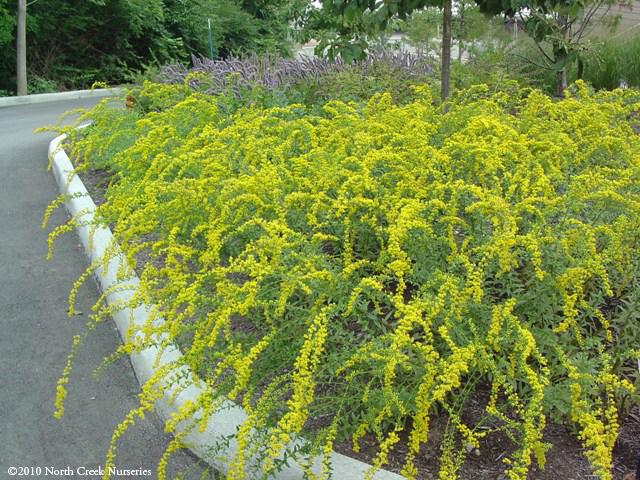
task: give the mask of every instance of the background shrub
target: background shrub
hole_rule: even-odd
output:
[[[468,65],[457,65],[457,77],[463,79],[462,84],[468,86],[482,82],[491,84],[496,76],[508,74],[509,78],[516,79],[522,84],[538,88],[550,94],[554,94],[555,72],[544,66],[544,60],[539,50],[530,39],[524,38],[501,50],[489,49],[472,58]],[[640,87],[640,64],[638,60],[640,53],[640,35],[618,35],[609,40],[594,39],[582,56],[583,71],[582,78],[595,88],[613,90],[624,84],[631,87]],[[570,82],[577,80],[579,75],[577,66],[572,64],[568,69],[567,76]]]
[[[308,2],[304,0],[237,1],[233,0],[49,0],[45,2],[33,1],[27,9],[27,63],[30,75],[53,82],[62,89],[88,88],[95,80],[119,83],[129,80],[132,72],[145,70],[148,66],[187,60],[190,54],[224,57],[250,53],[266,53],[290,55],[295,35],[290,30],[290,25],[304,14]],[[0,0],[0,89],[15,92],[16,59],[15,36],[16,1]],[[208,18],[212,24],[212,41],[211,50],[208,40]]]
[[[413,97],[411,86],[433,81],[430,58],[422,54],[412,54],[405,51],[375,51],[365,60],[347,63],[339,58],[332,60],[313,57],[309,58],[288,59],[270,56],[254,56],[243,59],[212,60],[193,57],[191,69],[179,64],[162,67],[161,78],[168,83],[187,83],[192,87],[211,95],[229,94],[242,104],[259,101],[262,106],[286,105],[292,103],[303,103],[307,105],[320,105],[330,100],[361,101],[376,93],[389,92],[396,102],[405,102]]]
[[[585,60],[585,73],[584,78],[596,88],[601,89],[614,89],[619,87],[623,81],[628,85],[636,87],[640,86],[640,40],[640,35],[636,34],[632,36],[619,36],[611,40],[599,43],[587,56]]]

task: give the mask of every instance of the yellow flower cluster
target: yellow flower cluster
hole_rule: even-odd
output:
[[[260,475],[276,475],[284,452],[305,466],[314,454],[327,456],[335,440],[351,440],[355,449],[366,434],[380,445],[372,466],[382,468],[401,437],[409,439],[402,475],[414,479],[418,473],[414,462],[428,438],[432,415],[438,410],[450,417],[439,477],[455,478],[468,445],[477,447],[488,433],[486,425],[509,434],[517,448],[504,462],[508,479],[525,480],[532,460],[544,467],[543,433],[548,417],[576,423],[594,469],[606,480],[618,426],[616,400],[638,392],[618,367],[629,362],[640,339],[640,329],[630,327],[623,306],[630,303],[640,278],[640,137],[636,132],[640,95],[632,90],[590,94],[582,83],[558,103],[536,91],[521,91],[515,99],[478,87],[453,97],[446,112],[433,104],[425,87],[411,104],[396,106],[388,95],[376,95],[365,105],[329,101],[319,112],[297,105],[264,109],[250,106],[226,115],[216,98],[190,92],[186,87],[146,84],[139,97],[151,112],[115,111],[102,104],[85,116],[95,123],[85,131],[72,134],[72,152],[83,161],[78,167],[107,168],[113,175],[104,204],[98,208],[96,223],[109,224],[141,281],[133,300],[120,308],[132,308],[143,303],[156,305],[145,327],[128,335],[132,343],[121,351],[134,351],[149,344],[179,344],[189,365],[213,390],[195,406],[207,418],[223,398],[241,399],[249,416],[237,433],[237,454],[230,462],[229,479],[245,479],[248,467],[261,460]],[[482,420],[463,422],[467,400],[481,387],[490,392]],[[297,435],[309,436],[311,448],[301,450],[293,440]],[[150,388],[143,391],[143,408],[156,393]],[[54,229],[50,239],[71,228],[72,223]],[[97,318],[109,314],[98,302]],[[125,282],[130,272],[126,265],[119,274]]]

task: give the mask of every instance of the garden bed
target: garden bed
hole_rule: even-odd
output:
[[[277,475],[282,453],[300,464],[334,449],[352,450],[376,467],[390,466],[410,478],[463,478],[473,470],[518,479],[594,471],[604,479],[630,463],[627,452],[613,447],[638,427],[624,415],[637,400],[638,288],[640,142],[635,134],[638,94],[632,91],[592,95],[580,84],[571,97],[556,103],[536,91],[489,92],[483,86],[459,93],[443,110],[431,101],[428,88],[415,88],[413,100],[397,106],[389,95],[377,95],[363,103],[330,102],[311,108],[295,104],[270,108],[251,104],[229,112],[225,99],[195,94],[185,87],[146,85],[139,98],[147,98],[144,111],[117,112],[100,106],[88,115],[95,123],[85,132],[72,134],[72,153],[80,158],[79,168],[108,169],[113,180],[97,213],[97,222],[110,225],[130,264],[139,272],[140,286],[127,306],[154,305],[151,321],[139,330],[140,342],[120,351],[179,345],[185,356],[168,368],[189,368],[214,389],[180,412],[184,420],[199,410],[206,418],[224,398],[241,403],[248,416],[234,436],[239,448],[230,462],[230,478],[243,478],[252,464],[250,476]],[[302,435],[310,442],[288,450],[290,440]],[[561,460],[579,457],[581,447],[590,464]]]
[[[528,477],[532,480],[557,480],[562,479],[589,480],[593,478],[592,468],[584,454],[584,448],[566,426],[553,423],[545,428],[544,441],[552,445],[546,456],[547,463],[542,471],[534,466]],[[516,447],[515,443],[504,434],[482,444],[480,449],[470,448],[468,455],[458,474],[458,480],[507,480],[503,474],[504,466],[500,460],[512,453]],[[612,475],[613,480],[622,480],[624,475],[635,470],[640,454],[640,408],[636,406],[621,420],[620,431],[613,452]],[[429,441],[416,456],[417,480],[430,480],[438,477],[439,461],[438,454],[441,450],[447,419],[445,415],[433,419]],[[91,197],[98,206],[104,203],[107,187],[112,175],[103,170],[88,169],[80,175]],[[360,452],[355,452],[349,442],[342,442],[334,445],[334,449],[341,454],[369,463],[375,458],[378,448],[376,439],[370,435],[362,439]],[[404,432],[401,442],[391,451],[387,470],[400,473],[406,457],[408,432]],[[480,417],[486,403],[486,397],[484,402],[472,399],[469,406],[469,416]],[[136,259],[140,275],[148,258],[140,253]]]
[[[546,464],[544,469],[533,466],[527,477],[531,480],[594,480],[593,470],[584,454],[584,448],[566,426],[552,423],[545,428],[543,440],[553,445],[546,455]],[[482,444],[480,449],[471,449],[457,476],[457,480],[505,480],[503,459],[514,451],[517,445],[504,434],[490,439]],[[613,453],[612,480],[622,480],[625,474],[635,471],[640,453],[640,417],[637,407],[621,421],[620,432]],[[431,438],[416,458],[416,466],[419,473],[416,479],[425,480],[437,479],[440,461],[438,457],[447,421],[445,416],[433,418],[431,430]],[[377,446],[374,438],[364,439],[359,453],[354,452],[348,443],[340,444],[335,446],[336,451],[369,463],[375,457]],[[398,474],[402,468],[407,449],[405,436],[397,448],[391,452],[389,464],[385,468]]]

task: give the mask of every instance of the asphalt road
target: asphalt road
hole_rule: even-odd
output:
[[[97,101],[90,99],[0,108],[0,453],[0,479],[10,478],[9,467],[41,467],[20,478],[77,479],[98,479],[99,475],[86,475],[81,467],[95,468],[104,465],[105,454],[114,428],[137,403],[138,384],[128,359],[121,359],[110,366],[97,379],[91,374],[104,357],[115,350],[120,340],[113,321],[104,323],[88,337],[78,352],[68,386],[65,414],[60,421],[53,417],[56,382],[64,368],[73,335],[81,333],[91,307],[98,297],[97,286],[90,279],[79,291],[76,309],[85,314],[68,319],[66,313],[69,288],[87,266],[86,257],[75,234],[66,234],[57,240],[52,261],[46,261],[46,233],[40,227],[43,212],[50,201],[59,194],[52,173],[46,171],[48,142],[56,135],[52,133],[33,134],[33,129],[54,122],[63,111],[73,108],[90,106]],[[111,478],[131,480],[156,477],[156,466],[169,439],[156,415],[151,413],[133,427],[119,440],[115,463],[118,468],[152,470],[151,474],[116,476]],[[186,452],[176,452],[170,461],[169,473],[186,472],[186,478],[199,478],[201,470],[196,459]],[[61,208],[52,217],[51,226],[65,222],[66,212]],[[58,469],[58,474],[47,475],[46,467]]]

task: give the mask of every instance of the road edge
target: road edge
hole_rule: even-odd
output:
[[[101,98],[118,95],[124,90],[121,88],[110,88],[106,89],[80,90],[65,92],[37,94],[21,96],[0,97],[0,108],[5,107],[42,103],[89,98]]]

